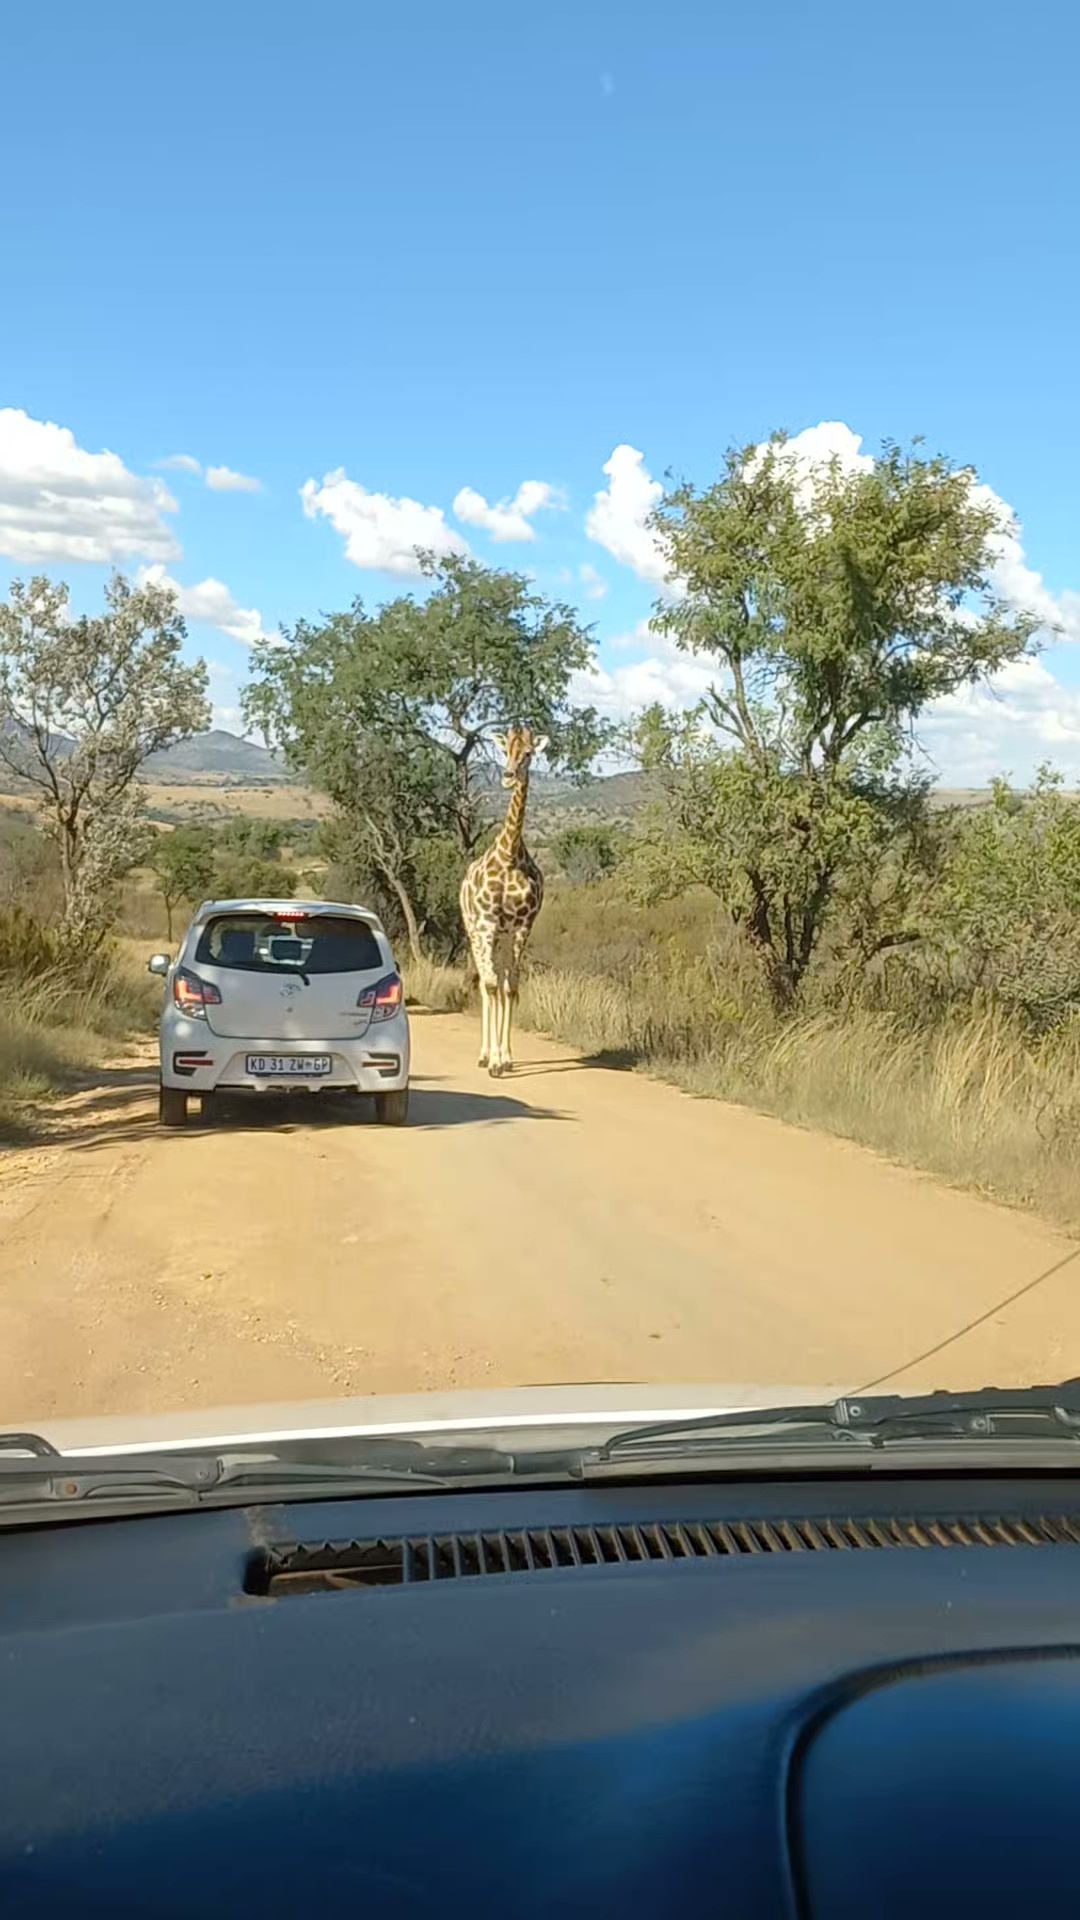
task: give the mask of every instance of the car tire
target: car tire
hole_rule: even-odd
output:
[[[172,1088],[161,1085],[159,1089],[159,1125],[172,1128],[186,1126],[188,1114],[188,1095],[181,1089]]]
[[[375,1109],[376,1119],[379,1124],[390,1126],[401,1126],[407,1123],[409,1103],[409,1090],[407,1086],[402,1088],[375,1095]]]
[[[217,1123],[220,1117],[220,1099],[216,1091],[208,1091],[200,1094],[200,1117],[203,1125],[213,1125]]]

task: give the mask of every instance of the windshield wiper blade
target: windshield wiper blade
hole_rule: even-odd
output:
[[[0,1435],[0,1509],[38,1505],[78,1505],[95,1500],[119,1501],[145,1507],[182,1500],[190,1504],[241,1502],[245,1492],[257,1499],[335,1493],[342,1495],[404,1492],[419,1489],[447,1490],[471,1478],[491,1479],[512,1473],[512,1458],[492,1448],[426,1447],[412,1443],[368,1441],[361,1458],[321,1458],[317,1443],[310,1454],[297,1454],[292,1444],[281,1454],[266,1444],[193,1453],[63,1454],[41,1436],[27,1433]]]
[[[924,1395],[842,1396],[832,1402],[774,1407],[733,1409],[689,1419],[676,1418],[622,1430],[588,1453],[591,1463],[635,1455],[647,1457],[663,1450],[702,1451],[732,1445],[859,1444],[878,1446],[905,1439],[1060,1439],[1075,1442],[1080,1438],[1080,1380],[1074,1379],[1054,1385],[1010,1388],[989,1387],[965,1392],[940,1391]]]

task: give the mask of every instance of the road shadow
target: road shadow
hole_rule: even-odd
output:
[[[507,1079],[509,1083],[527,1078],[586,1070],[600,1063],[584,1059],[581,1055],[548,1062],[531,1062],[515,1063]]]
[[[419,1089],[411,1092],[409,1128],[420,1130],[462,1125],[500,1123],[511,1120],[569,1120],[572,1116],[552,1108],[538,1106],[516,1099],[505,1093],[479,1093],[461,1090],[440,1092]]]
[[[589,1068],[622,1071],[630,1071],[641,1065],[647,1057],[644,1049],[628,1047],[604,1049],[582,1057],[581,1064]]]
[[[29,1106],[0,1138],[1,1144],[32,1152],[83,1145],[97,1140],[133,1139],[151,1128],[156,1118],[157,1068],[142,1065],[97,1069],[70,1076],[59,1091]]]
[[[85,1091],[131,1088],[151,1089],[157,1086],[158,1072],[156,1063],[139,1062],[131,1065],[108,1068],[94,1068],[71,1074],[65,1080],[64,1091],[67,1098]]]
[[[76,1153],[153,1139],[164,1143],[237,1134],[281,1134],[344,1131],[378,1126],[373,1099],[351,1095],[276,1094],[254,1099],[220,1097],[213,1111],[204,1116],[194,1095],[186,1128],[162,1128],[157,1125],[156,1104],[148,1105],[144,1087],[102,1093],[100,1097],[86,1101],[77,1114],[67,1114],[63,1128],[42,1137],[38,1144],[60,1146]],[[413,1084],[406,1131],[427,1131],[459,1126],[501,1124],[514,1120],[566,1120],[572,1116],[548,1107],[530,1104],[505,1093],[446,1090],[429,1085]]]

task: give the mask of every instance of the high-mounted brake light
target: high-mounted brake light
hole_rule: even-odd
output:
[[[273,917],[280,920],[293,921],[306,918],[306,913],[301,908],[282,908],[274,910]]]
[[[221,1005],[222,997],[218,987],[186,969],[180,969],[175,973],[173,981],[173,995],[176,1006],[191,1017],[206,1018],[205,1010],[208,1005]]]
[[[399,974],[393,972],[365,990],[358,997],[358,1006],[371,1008],[371,1022],[381,1021],[393,1017],[403,1005],[404,995],[403,983]]]

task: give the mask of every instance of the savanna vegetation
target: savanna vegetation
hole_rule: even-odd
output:
[[[534,934],[519,1017],[604,1059],[661,1073],[699,1094],[724,1096],[867,1142],[934,1171],[1080,1224],[1080,812],[1050,768],[1025,792],[1000,781],[979,806],[942,806],[917,743],[927,704],[990,675],[1034,645],[1033,621],[992,591],[999,510],[964,469],[893,445],[860,469],[797,466],[781,437],[762,448],[732,450],[713,486],[671,489],[653,519],[669,582],[653,624],[707,667],[705,697],[688,712],[651,708],[617,729],[582,698],[592,645],[574,610],[545,598],[525,577],[458,559],[426,560],[422,591],[305,623],[255,651],[247,716],[333,810],[301,843],[268,823],[186,823],[143,840],[130,827],[131,765],[150,730],[134,680],[124,718],[98,726],[83,693],[93,646],[61,673],[68,623],[35,582],[5,610],[19,674],[0,672],[0,757],[28,756],[40,810],[7,818],[0,859],[0,987],[8,1011],[29,979],[70,994],[73,925],[96,1020],[109,997],[109,924],[166,922],[208,892],[315,891],[374,902],[409,959],[413,995],[453,1006],[468,998],[456,896],[462,872],[501,809],[491,736],[516,719],[547,735],[562,800],[601,766],[642,769],[643,805],[608,819],[534,798],[529,839],[548,873],[548,899]],[[201,674],[180,686],[175,612],[116,586],[103,621],[142,622],[156,725],[175,739],[200,722]],[[50,1070],[9,1044],[7,1079]],[[112,811],[123,825],[121,856],[96,855]]]

